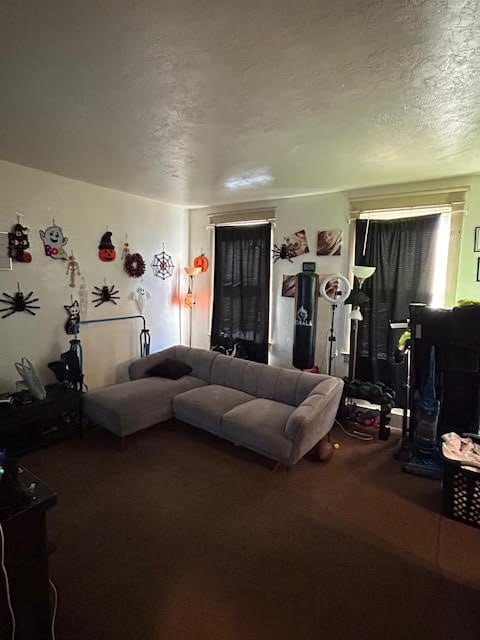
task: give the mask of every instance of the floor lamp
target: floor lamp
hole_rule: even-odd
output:
[[[354,380],[356,373],[357,348],[358,336],[358,323],[364,319],[360,310],[360,306],[368,300],[368,296],[362,291],[362,287],[365,280],[370,277],[375,273],[376,267],[372,266],[359,266],[355,265],[352,270],[358,286],[354,286],[349,297],[345,300],[345,304],[352,304],[352,310],[350,315],[351,323],[351,350],[349,368],[349,379]]]
[[[194,277],[198,276],[202,271],[201,267],[184,267],[185,272],[189,278],[188,290],[186,295],[184,299],[184,307],[189,310],[189,345],[191,348],[192,342],[192,333],[193,307],[195,303],[193,295],[193,285]]]

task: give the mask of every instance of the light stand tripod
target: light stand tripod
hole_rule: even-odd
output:
[[[335,312],[337,308],[337,304],[333,303],[331,306],[331,318],[330,333],[328,338],[329,344],[329,352],[328,371],[328,375],[331,375],[333,361],[335,357],[336,348],[334,351],[334,346],[336,342],[336,338],[334,325],[335,319]]]
[[[329,342],[329,351],[328,374],[331,375],[332,367],[333,362],[336,356],[336,348],[334,351],[334,346],[336,342],[335,327],[335,312],[339,303],[343,303],[348,297],[351,291],[351,287],[350,283],[346,277],[340,274],[326,275],[320,286],[319,292],[322,298],[330,304],[332,309],[331,316],[331,321],[328,340]],[[328,294],[333,291],[333,296]]]

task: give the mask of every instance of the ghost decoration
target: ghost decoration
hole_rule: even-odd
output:
[[[67,252],[63,248],[68,241],[68,237],[64,236],[62,228],[55,224],[55,220],[53,220],[53,224],[44,230],[39,230],[39,234],[44,246],[45,255],[54,259],[68,260]]]
[[[151,296],[150,292],[146,289],[142,282],[137,288],[132,292],[131,297],[135,302],[138,310],[142,315]]]

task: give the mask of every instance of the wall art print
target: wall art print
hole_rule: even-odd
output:
[[[296,284],[296,275],[283,275],[282,287],[282,291],[281,296],[285,297],[295,298]]]
[[[306,234],[305,230],[300,230],[289,236],[284,239],[295,257],[308,253],[309,253],[309,248]]]
[[[342,241],[342,233],[341,229],[331,229],[318,232],[317,243],[317,256],[337,256],[341,255]]]
[[[282,286],[282,297],[287,297],[294,298],[296,291],[296,275],[283,275]],[[336,296],[339,284],[338,279],[336,278],[331,278],[328,282],[326,286],[326,292],[329,297],[333,298]],[[319,275],[319,282],[322,283],[326,276],[324,273],[323,275]]]

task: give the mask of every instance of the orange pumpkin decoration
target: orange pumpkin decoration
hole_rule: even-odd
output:
[[[202,252],[202,254],[196,257],[193,262],[193,266],[201,268],[201,272],[206,272],[208,269],[209,265],[209,261],[207,257]]]

